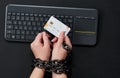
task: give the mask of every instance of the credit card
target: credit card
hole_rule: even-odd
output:
[[[44,28],[46,30],[50,33],[57,37],[59,37],[60,34],[63,30],[65,32],[65,36],[69,33],[71,29],[69,28],[71,27],[69,27],[60,21],[56,18],[52,16],[51,16],[45,25]]]

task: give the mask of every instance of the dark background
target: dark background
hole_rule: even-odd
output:
[[[72,74],[71,78],[120,78],[120,32],[120,1],[118,0],[0,0],[0,78],[28,78],[31,73],[32,69],[31,65],[32,65],[33,56],[32,53],[30,49],[30,43],[23,43],[13,42],[9,42],[4,39],[4,28],[5,10],[5,6],[12,3],[19,4],[41,5],[46,6],[44,5],[55,6],[65,6],[70,7],[89,8],[93,8],[97,9],[99,13],[98,26],[98,38],[97,45],[92,47],[82,46],[73,46],[72,60]]]

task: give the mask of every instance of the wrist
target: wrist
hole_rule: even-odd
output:
[[[58,56],[52,56],[51,60],[57,60],[55,59],[60,60],[66,59],[66,56],[62,57]]]
[[[39,78],[43,77],[41,78],[43,78],[45,73],[45,71],[43,71],[43,70],[36,67],[35,67],[31,75],[30,74],[30,78],[36,78],[34,77]]]
[[[41,69],[37,67],[34,68],[34,69],[40,72],[44,73],[46,71],[43,69]]]
[[[45,61],[49,61],[49,58],[44,56],[35,56],[35,58],[38,58]]]
[[[58,74],[57,74],[53,72],[52,73],[53,78],[58,78],[59,77],[63,78],[67,78],[67,74],[66,73]]]

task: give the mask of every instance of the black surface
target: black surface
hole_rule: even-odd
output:
[[[31,66],[33,57],[29,44],[31,43],[25,43],[9,42],[4,39],[4,22],[5,10],[5,6],[10,3],[28,4],[41,5],[63,6],[71,7],[88,8],[94,8],[98,9],[99,13],[99,25],[98,32],[98,44],[97,42],[96,46],[91,47],[87,46],[88,47],[82,46],[75,46],[73,47],[72,60],[72,78],[120,78],[120,45],[119,47],[120,41],[120,18],[120,9],[119,0],[18,0],[0,0],[0,78],[28,78],[32,70],[32,68]]]

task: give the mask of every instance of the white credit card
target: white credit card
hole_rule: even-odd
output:
[[[68,26],[64,24],[60,21],[54,17],[52,15],[45,25],[44,28],[46,30],[52,34],[57,37],[59,37],[60,34],[63,30],[65,32],[65,36],[68,34],[71,29],[70,30],[70,26],[69,28]]]

